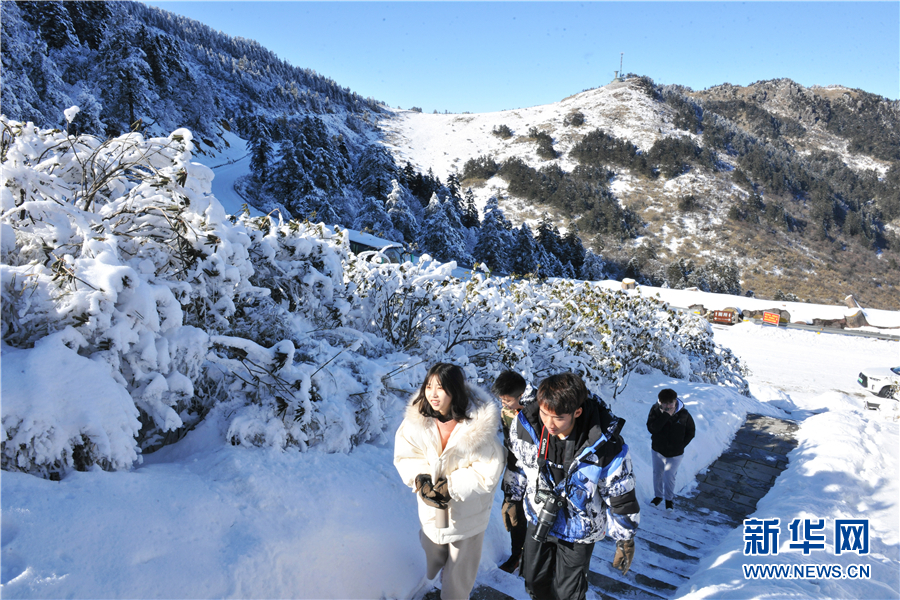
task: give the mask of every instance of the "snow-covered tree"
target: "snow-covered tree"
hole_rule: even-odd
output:
[[[138,29],[125,12],[120,10],[115,13],[99,51],[99,59],[101,72],[100,81],[104,112],[103,116],[109,130],[116,132],[127,131],[136,125],[138,118],[145,116],[145,112],[156,97],[150,86],[152,71],[146,60],[146,54],[137,43]]]
[[[384,201],[392,188],[391,182],[396,176],[397,168],[390,154],[381,146],[371,145],[361,155],[355,170],[354,180],[359,190],[366,196],[371,196]]]
[[[561,243],[561,239],[558,228],[550,218],[548,214],[544,213],[539,222],[536,234],[537,241],[544,250],[558,259],[562,256]]]
[[[605,263],[601,257],[588,250],[585,254],[584,260],[579,275],[580,279],[588,281],[594,281],[606,279],[608,276],[605,269]]]
[[[520,276],[535,273],[538,263],[538,259],[536,255],[537,247],[531,230],[527,224],[523,222],[519,229],[515,232],[514,244],[511,249],[510,254],[510,263],[509,268],[510,272]]]
[[[473,255],[475,260],[485,264],[493,271],[498,271],[502,272],[508,270],[509,256],[509,249],[507,243],[507,232],[504,226],[505,218],[500,208],[496,197],[491,197],[485,207],[484,216],[478,235],[477,242]]]
[[[480,225],[479,214],[478,210],[475,204],[475,198],[471,188],[468,188],[464,196],[462,219],[462,224],[468,228],[476,228]]]
[[[419,245],[423,250],[442,262],[457,261],[468,265],[471,261],[459,224],[455,227],[452,219],[453,209],[440,199],[435,192],[425,210],[425,219],[420,228]]]
[[[97,135],[102,134],[104,130],[104,126],[101,120],[102,107],[93,94],[87,91],[82,91],[77,96],[76,101],[79,111],[72,121],[69,131],[72,135],[84,134]]]
[[[419,228],[418,223],[406,199],[408,195],[395,178],[392,182],[392,190],[388,197],[386,204],[387,210],[395,231],[402,235],[404,241],[411,243],[417,240],[419,232]]]
[[[39,108],[41,100],[28,75],[31,68],[31,48],[38,43],[37,36],[24,24],[18,2],[1,2],[0,7],[0,35],[3,46],[0,55],[2,59],[3,79],[0,89],[0,101],[4,114],[14,115],[21,119],[39,123],[43,122],[44,117]]]
[[[353,224],[353,228],[363,232],[369,233],[386,239],[395,240],[403,237],[395,233],[392,221],[386,210],[382,201],[371,196],[365,198],[365,201],[359,214]]]

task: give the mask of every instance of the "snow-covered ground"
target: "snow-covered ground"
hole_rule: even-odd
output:
[[[413,494],[402,485],[392,465],[392,444],[364,445],[347,454],[265,450],[227,444],[224,415],[214,411],[204,423],[177,444],[145,457],[143,463],[129,472],[75,472],[59,482],[2,471],[2,597],[11,598],[401,598],[410,592],[424,568]],[[657,375],[636,376],[612,407],[627,420],[624,434],[633,452],[639,498],[645,506],[652,495],[649,436],[642,424],[659,387],[675,387],[694,416],[699,430],[679,472],[678,485],[685,486],[726,448],[747,411],[800,419],[799,445],[790,456],[790,466],[759,505],[756,518],[781,518],[780,554],[763,558],[742,556],[743,533],[739,528],[727,536],[678,595],[690,597],[900,598],[900,549],[898,403],[883,401],[881,411],[863,410],[864,394],[855,380],[859,367],[900,363],[900,343],[745,324],[714,327],[717,341],[732,348],[750,369],[752,399],[710,384],[694,384]],[[835,519],[869,519],[871,553],[834,555],[832,536],[826,532],[827,548],[807,555],[789,549],[788,523],[796,517]],[[743,563],[870,564],[870,580],[769,581],[744,579]],[[487,577],[505,557],[508,541],[499,512],[499,491],[484,546],[480,577]],[[400,422],[399,406],[392,427]],[[4,379],[16,375],[4,369]],[[522,587],[516,597],[527,598]]]
[[[249,154],[246,147],[246,142],[231,132],[223,132],[222,139],[228,143],[228,147],[219,152],[210,155],[197,157],[199,162],[212,168],[214,172],[212,183],[212,193],[222,204],[227,214],[239,214],[247,200],[241,197],[235,188],[235,182],[241,177],[249,174]],[[252,216],[261,216],[263,213],[248,204]]]
[[[805,323],[812,324],[814,319],[830,320],[843,318],[857,313],[860,309],[842,306],[815,304],[803,302],[789,302],[760,298],[705,292],[694,289],[673,289],[644,286],[637,286],[635,290],[628,293],[660,298],[672,306],[686,309],[695,305],[701,305],[707,310],[720,310],[728,308],[735,308],[744,312],[776,309],[789,312],[791,323]],[[860,331],[878,332],[900,336],[900,311],[863,308],[863,312],[870,327],[856,328]],[[606,281],[601,284],[611,290],[623,289],[620,281]]]

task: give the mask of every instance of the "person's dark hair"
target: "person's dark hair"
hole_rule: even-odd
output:
[[[527,386],[526,381],[520,374],[514,371],[507,370],[499,374],[491,389],[492,393],[497,397],[504,396],[510,396],[516,398],[520,397],[524,392]]]
[[[667,404],[672,402],[677,399],[677,393],[675,390],[666,388],[660,391],[658,395],[658,400],[662,403]]]
[[[462,421],[468,419],[467,413],[470,401],[464,373],[459,366],[448,363],[436,363],[429,370],[422,384],[414,401],[418,406],[419,412],[426,417],[433,417],[443,421],[449,420]],[[442,388],[452,398],[447,416],[442,415],[432,407],[426,398],[426,386],[433,376],[438,377]]]
[[[540,405],[558,415],[573,414],[577,409],[582,407],[588,396],[587,388],[580,376],[574,373],[569,372],[550,376],[543,380],[539,386],[537,393],[537,399]]]

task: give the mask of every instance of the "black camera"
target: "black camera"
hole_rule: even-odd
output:
[[[563,507],[565,500],[549,491],[543,490],[538,490],[535,495],[535,500],[542,503],[542,507],[538,515],[537,527],[533,535],[533,539],[542,544],[546,539],[547,535],[554,523],[559,510]]]

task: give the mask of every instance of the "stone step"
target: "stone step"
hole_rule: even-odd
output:
[[[692,548],[702,549],[709,545],[710,536],[717,537],[717,533],[723,526],[723,522],[712,521],[706,523],[699,521],[694,517],[683,514],[687,499],[678,498],[675,511],[671,512],[655,509],[658,512],[652,512],[653,508],[642,511],[641,520],[641,526],[638,532],[638,536],[642,537],[644,532],[652,531],[661,536],[667,538],[677,539]],[[729,519],[724,523],[728,528],[733,527],[733,522]]]
[[[588,581],[592,589],[602,597],[619,600],[624,599],[663,599],[671,596],[676,588],[664,591],[662,595],[648,585],[648,578],[638,576],[629,580],[630,572],[624,580],[619,573],[619,577],[611,577],[592,571],[588,571]]]
[[[667,586],[673,586],[677,588],[688,580],[688,574],[677,572],[677,565],[670,559],[666,559],[656,554],[646,552],[641,555],[641,547],[636,547],[635,557],[628,573],[624,578],[628,580],[638,576],[658,581],[657,588],[663,589]],[[612,568],[611,563],[613,559],[615,546],[613,545],[609,548],[603,548],[598,551],[596,547],[591,561],[590,570],[611,577],[623,578],[618,571]],[[690,568],[687,573],[694,572]]]

